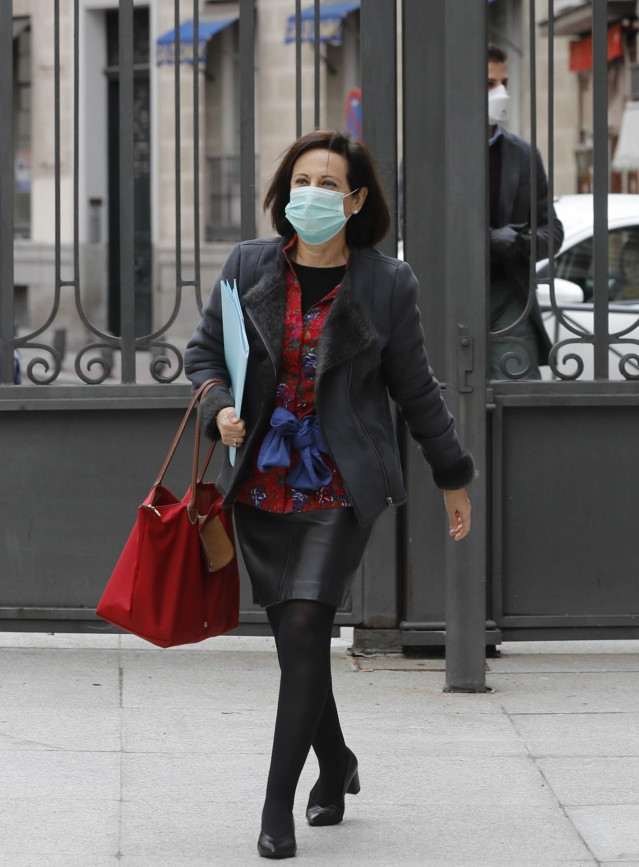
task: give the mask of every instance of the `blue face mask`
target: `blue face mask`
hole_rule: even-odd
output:
[[[319,245],[333,238],[343,227],[348,219],[344,212],[344,198],[358,191],[357,189],[347,194],[336,191],[315,186],[306,186],[291,190],[289,203],[285,206],[285,215],[302,240],[311,245]]]

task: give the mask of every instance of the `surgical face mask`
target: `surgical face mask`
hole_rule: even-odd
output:
[[[493,125],[500,123],[507,119],[508,115],[508,105],[510,97],[504,85],[502,83],[488,93],[488,111],[489,123]]]
[[[290,193],[290,199],[285,208],[285,215],[303,241],[311,245],[319,245],[329,240],[337,234],[348,221],[344,211],[344,198],[357,192],[357,189],[347,194],[337,191],[315,186],[306,186],[292,189]]]

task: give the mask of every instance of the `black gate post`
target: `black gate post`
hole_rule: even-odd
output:
[[[12,3],[2,3],[0,7],[0,104],[3,108],[3,118],[0,124],[0,383],[13,383],[13,331],[14,327],[13,284],[14,257],[13,250],[13,219],[14,215],[13,194],[14,182],[13,163],[13,50]]]
[[[240,29],[239,33],[240,73],[240,166],[241,188],[241,239],[250,239],[256,236],[255,192],[256,188],[255,139],[255,19],[254,0],[240,0]]]
[[[134,243],[135,221],[134,178],[133,93],[134,60],[133,53],[133,0],[120,0],[119,11],[119,134],[120,258],[120,317],[122,383],[134,383],[136,378],[135,361],[135,248]]]
[[[446,346],[447,402],[456,418],[461,440],[475,456],[480,468],[485,465],[486,443],[486,322],[487,246],[487,74],[486,63],[487,5],[485,0],[447,0],[445,7],[444,53],[442,71],[447,95],[444,123],[446,196],[445,221],[446,277]],[[446,562],[446,691],[485,691],[486,581],[486,485],[481,475],[470,488],[473,501],[473,529],[465,541],[448,546]]]
[[[364,0],[361,7],[361,31],[362,119],[363,139],[375,157],[393,214],[392,230],[380,245],[380,250],[394,257],[397,251],[397,236],[394,216],[397,193],[397,147],[396,0]],[[378,519],[375,533],[364,560],[362,611],[363,630],[356,630],[354,645],[371,650],[383,650],[397,646],[398,607],[397,600],[397,517],[391,509]]]
[[[485,468],[487,215],[487,131],[486,0],[403,0],[404,204],[404,252],[419,280],[426,342],[434,372],[445,383],[445,398],[456,419],[463,445],[473,453],[482,474]],[[440,495],[424,470],[422,456],[409,446],[406,456],[409,497],[407,521],[407,588],[404,621],[400,624],[403,644],[424,645],[446,641],[447,689],[453,691],[482,691],[485,687],[486,601],[486,492],[483,474],[472,484],[473,528],[470,536],[460,544],[451,541],[446,532]]]
[[[397,252],[397,229],[395,217],[396,213],[398,164],[397,159],[397,71],[396,0],[377,0],[373,3],[364,1],[361,7],[361,40],[362,108],[362,127],[363,139],[374,155],[389,202],[393,222],[391,230],[379,246],[380,251],[394,257]]]

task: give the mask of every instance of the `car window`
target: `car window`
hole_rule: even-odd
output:
[[[630,227],[609,231],[609,291],[611,300],[639,300],[639,227]],[[584,301],[592,301],[594,284],[593,279],[593,239],[590,237],[566,250],[557,257],[555,265],[555,275],[578,284],[584,292]]]
[[[636,228],[626,232],[622,243],[619,248],[618,260],[619,274],[619,282],[614,295],[616,300],[639,300],[639,229]]]

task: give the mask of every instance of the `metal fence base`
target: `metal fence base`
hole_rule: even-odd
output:
[[[400,653],[402,650],[402,642],[400,630],[394,629],[375,629],[355,628],[354,632],[352,649],[356,653],[372,654],[377,653]]]
[[[446,632],[443,627],[442,629],[437,629],[401,630],[401,642],[404,647],[412,647],[442,645],[446,645]],[[485,644],[487,648],[496,646],[502,642],[502,632],[497,629],[487,628],[485,634]]]

